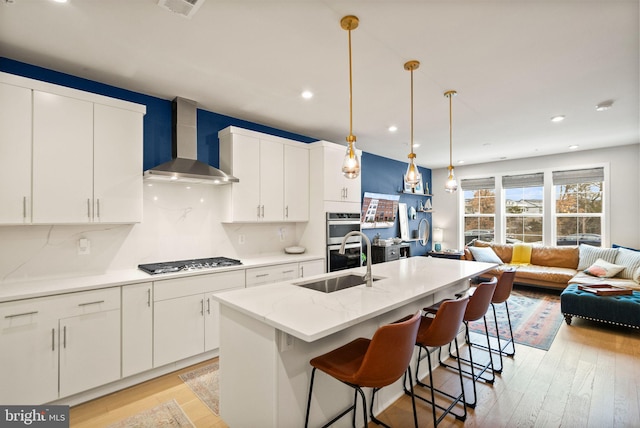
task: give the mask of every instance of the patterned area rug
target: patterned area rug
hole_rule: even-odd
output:
[[[515,286],[508,301],[509,309],[515,342],[520,344],[545,350],[549,349],[563,321],[563,317],[560,308],[560,299],[559,292],[549,291]],[[500,328],[500,338],[508,337],[508,325],[506,321],[505,304],[495,305]],[[470,331],[484,334],[484,324],[482,319],[469,324]],[[492,311],[490,307],[487,316],[487,321],[490,335],[496,337]]]
[[[204,404],[215,414],[219,415],[219,392],[218,371],[219,365],[217,360],[213,363],[180,375],[181,380],[186,383],[189,387]]]
[[[174,399],[147,410],[125,419],[117,423],[108,426],[107,428],[154,428],[183,427],[194,428],[194,426]]]

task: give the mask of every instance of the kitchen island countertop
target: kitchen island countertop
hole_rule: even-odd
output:
[[[495,267],[495,264],[470,261],[462,261],[421,257],[413,257],[385,263],[372,265],[373,278],[381,278],[373,282],[372,288],[361,285],[331,293],[320,292],[295,285],[302,282],[354,273],[364,275],[365,267],[330,273],[302,279],[219,293],[214,298],[219,302],[275,328],[307,342],[312,342],[351,326],[389,311],[448,287],[464,278],[470,278]]]

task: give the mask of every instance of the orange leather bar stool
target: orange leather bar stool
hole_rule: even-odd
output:
[[[470,371],[462,370],[462,372],[471,376],[473,384],[473,401],[466,400],[466,405],[474,409],[477,401],[476,380],[482,380],[488,383],[493,383],[495,379],[493,363],[493,359],[491,353],[491,343],[489,338],[486,314],[493,297],[498,281],[494,276],[491,281],[478,284],[478,285],[470,290],[469,302],[464,313],[463,322],[465,326],[465,337],[468,344],[471,344],[469,333],[469,322],[476,321],[482,318],[484,321],[487,346],[489,353],[489,361],[483,365],[473,361],[473,357],[472,346],[469,346],[469,358],[467,359],[451,352],[451,344],[449,344],[449,356],[456,359],[463,361],[469,365]],[[424,309],[427,313],[436,311],[441,302],[436,305]],[[453,369],[457,368],[442,361],[439,354],[440,365]],[[489,378],[482,377],[488,369],[491,375]],[[475,368],[480,369],[476,374]]]
[[[456,396],[437,389],[433,385],[433,373],[431,365],[431,352],[428,347],[436,348],[447,345],[453,341],[455,342],[456,354],[458,354],[458,346],[457,335],[460,330],[467,305],[469,301],[469,296],[460,299],[443,301],[434,316],[436,317],[422,316],[416,342],[419,349],[418,358],[416,364],[416,384],[430,389],[431,395],[431,401],[407,390],[405,381],[405,393],[410,394],[432,405],[434,426],[438,425],[449,412],[459,420],[464,421],[467,414],[464,395],[464,389],[461,365],[458,359],[458,367],[461,393]],[[430,385],[419,380],[419,369],[420,361],[426,357],[428,360]],[[453,400],[447,409],[435,403],[435,391]],[[464,414],[456,414],[453,410],[457,403],[462,403]],[[438,417],[435,408],[445,411]],[[426,356],[422,357],[422,350],[426,351]]]
[[[493,370],[498,373],[501,373],[503,369],[503,355],[511,357],[515,356],[515,348],[512,327],[508,305],[508,300],[511,294],[516,271],[513,269],[503,271],[499,278],[491,303],[496,330],[498,348],[491,350],[487,347],[483,345],[472,343],[469,345],[479,348],[488,350],[499,355],[500,359],[500,368]],[[509,334],[506,342],[502,345],[499,326],[496,311],[496,305],[504,303],[506,311]],[[509,345],[511,349],[508,352]]]
[[[374,417],[373,410],[375,395],[378,390],[393,383],[408,372],[409,379],[411,379],[410,363],[421,318],[420,311],[414,315],[406,317],[394,323],[382,326],[375,333],[372,339],[359,338],[345,345],[318,357],[313,358],[310,363],[313,367],[311,376],[305,423],[305,427],[308,427],[313,386],[316,368],[322,371],[354,389],[354,400],[352,405],[328,422],[324,427],[331,425],[346,414],[353,410],[352,424],[355,426],[358,393],[362,398],[364,426],[367,427],[367,411],[365,394],[362,389],[364,387],[373,388],[369,413],[372,420],[379,425],[388,426]],[[412,394],[412,400],[415,426],[418,427],[415,401]]]

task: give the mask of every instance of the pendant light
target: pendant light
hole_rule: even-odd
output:
[[[454,168],[452,164],[452,97],[458,94],[455,90],[448,90],[443,95],[449,99],[449,134],[450,146],[449,144],[450,160],[448,170],[449,172],[447,181],[445,185],[445,191],[449,193],[455,192],[458,188],[458,184],[454,176]]]
[[[414,152],[414,121],[413,98],[413,71],[419,67],[420,63],[416,60],[412,60],[404,63],[404,69],[410,71],[411,75],[411,105],[410,112],[411,116],[410,127],[410,153],[408,156],[409,162],[405,176],[404,175],[405,188],[410,187],[412,192],[415,192],[416,186],[420,183],[422,178],[418,168],[415,164],[414,160],[416,156]]]
[[[349,126],[349,135],[346,139],[348,145],[342,167],[342,172],[345,177],[350,179],[354,179],[358,177],[360,173],[360,163],[355,148],[356,137],[353,133],[352,128],[352,118],[353,114],[352,109],[352,66],[351,43],[351,31],[357,28],[360,20],[355,16],[349,15],[342,18],[340,23],[343,29],[348,31],[349,49],[349,109],[350,113]]]

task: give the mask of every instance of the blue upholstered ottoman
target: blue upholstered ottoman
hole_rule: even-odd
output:
[[[587,319],[635,328],[640,328],[640,292],[635,291],[630,295],[608,296],[600,296],[580,290],[577,284],[570,284],[561,294],[561,311],[565,318],[566,323],[570,326],[572,318],[575,316]]]

